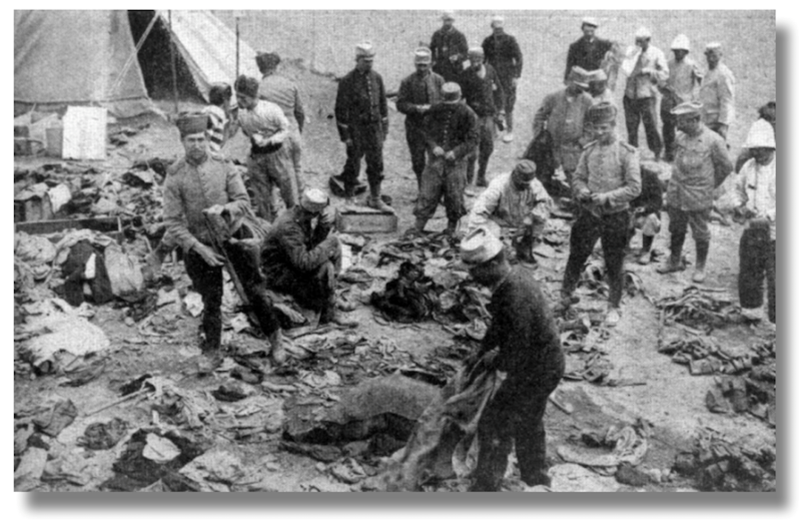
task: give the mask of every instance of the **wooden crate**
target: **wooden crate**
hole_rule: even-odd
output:
[[[346,233],[391,233],[397,231],[398,223],[398,216],[389,212],[383,212],[371,208],[363,207],[345,207],[337,210],[336,219],[336,226],[338,231]]]

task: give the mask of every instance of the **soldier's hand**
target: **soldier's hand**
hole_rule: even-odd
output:
[[[453,151],[448,151],[444,156],[447,161],[451,161],[451,162],[456,160],[456,157]]]
[[[435,157],[441,157],[445,155],[445,152],[443,148],[439,146],[436,146],[433,150],[432,152]]]
[[[426,113],[429,109],[430,109],[431,105],[426,104],[424,105],[417,105],[416,108],[419,113],[422,114]]]
[[[223,258],[214,251],[213,249],[206,245],[201,243],[197,243],[193,248],[197,253],[209,266],[214,267],[221,267],[223,264]]]
[[[326,207],[321,213],[319,217],[319,223],[328,226],[333,226],[335,221],[335,211],[330,207]]]
[[[595,203],[600,206],[601,206],[605,205],[608,201],[609,199],[607,194],[603,193],[596,193],[591,195],[591,201]]]

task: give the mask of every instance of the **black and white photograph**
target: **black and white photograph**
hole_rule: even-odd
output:
[[[381,493],[385,492],[664,493],[777,492],[777,331],[777,273],[777,11],[772,10],[550,10],[490,9],[331,10],[14,10],[13,492],[166,492]]]

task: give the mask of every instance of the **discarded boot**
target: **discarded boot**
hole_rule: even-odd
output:
[[[271,346],[270,356],[274,364],[278,366],[283,365],[287,359],[287,353],[285,347],[285,342],[287,341],[282,334],[282,329],[278,329],[269,336],[269,342]]]
[[[367,205],[372,208],[384,212],[395,213],[394,209],[383,201],[381,197],[376,197],[370,196],[367,202]]]
[[[702,283],[706,280],[705,269],[706,261],[709,251],[709,241],[696,241],[696,256],[697,254],[695,270],[692,280],[696,283]]]

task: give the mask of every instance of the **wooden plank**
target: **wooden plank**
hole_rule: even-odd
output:
[[[336,224],[338,231],[346,233],[387,233],[396,232],[398,225],[398,218],[396,214],[372,210],[367,212],[363,211],[343,210],[345,211],[338,210],[336,217]]]
[[[55,233],[70,229],[88,229],[104,233],[118,240],[122,239],[122,227],[119,217],[99,217],[97,218],[73,219],[43,220],[27,222],[20,222],[15,224],[15,231],[21,231],[30,234],[39,235]]]

